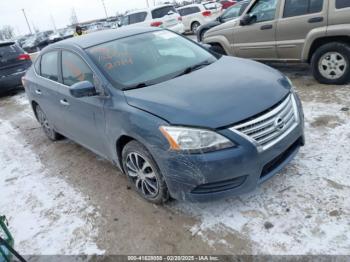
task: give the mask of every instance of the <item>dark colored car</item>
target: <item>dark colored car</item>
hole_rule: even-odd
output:
[[[250,0],[248,1],[243,1],[239,2],[233,6],[232,6],[223,12],[218,18],[213,21],[203,25],[198,28],[196,33],[197,35],[197,39],[200,43],[202,40],[204,35],[208,30],[221,24],[227,22],[240,16],[241,16],[249,4]]]
[[[4,94],[11,90],[18,88],[21,84],[21,79],[24,75],[27,70],[31,65],[32,63],[29,55],[23,51],[23,50],[19,45],[14,42],[0,42],[0,94]]]
[[[250,191],[277,173],[290,162],[304,143],[303,113],[300,101],[289,80],[278,71],[254,61],[218,55],[209,51],[200,45],[171,31],[145,27],[102,31],[92,34],[61,41],[44,49],[24,78],[25,89],[36,116],[47,136],[54,141],[62,134],[116,164],[128,177],[133,188],[144,198],[154,203],[162,203],[170,197],[183,200],[204,201],[225,197]]]

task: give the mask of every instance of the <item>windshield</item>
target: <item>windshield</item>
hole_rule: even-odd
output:
[[[165,30],[163,31],[149,32],[120,39],[98,45],[87,49],[88,54],[92,57],[102,71],[107,75],[114,85],[120,86],[124,89],[133,88],[138,85],[144,86],[159,83],[168,80],[177,76],[184,70],[202,63],[207,64],[214,62],[218,59],[203,48],[188,40],[174,33]]]

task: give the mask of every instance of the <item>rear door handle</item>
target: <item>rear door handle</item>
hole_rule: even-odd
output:
[[[66,99],[61,99],[63,100],[60,100],[61,105],[67,106],[71,105],[69,103]]]
[[[259,29],[264,30],[268,30],[273,28],[273,25],[269,24],[271,25],[265,25],[261,26],[261,28]]]
[[[322,17],[313,17],[315,18],[310,18],[308,21],[308,23],[316,23],[323,22],[324,18]]]
[[[36,88],[35,92],[37,95],[41,95],[42,94],[41,90],[37,89]]]

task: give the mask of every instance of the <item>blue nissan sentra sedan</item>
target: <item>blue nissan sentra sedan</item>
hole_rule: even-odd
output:
[[[128,177],[133,188],[145,199],[154,203],[162,203],[171,198],[193,201],[207,201],[239,194],[253,190],[260,184],[273,176],[290,162],[304,143],[304,121],[301,103],[289,79],[274,69],[253,61],[219,55],[192,41],[170,31],[152,28],[129,28],[99,32],[63,41],[46,47],[23,79],[27,95],[34,112],[46,135],[53,141],[64,135],[117,165]]]

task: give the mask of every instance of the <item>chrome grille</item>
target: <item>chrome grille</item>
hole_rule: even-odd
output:
[[[230,129],[233,131],[237,131],[244,136],[252,141],[258,145],[261,150],[265,150],[269,148],[277,143],[281,140],[295,128],[298,124],[299,120],[297,107],[294,95],[290,94],[284,101],[267,113],[258,117],[254,119],[238,125]]]

